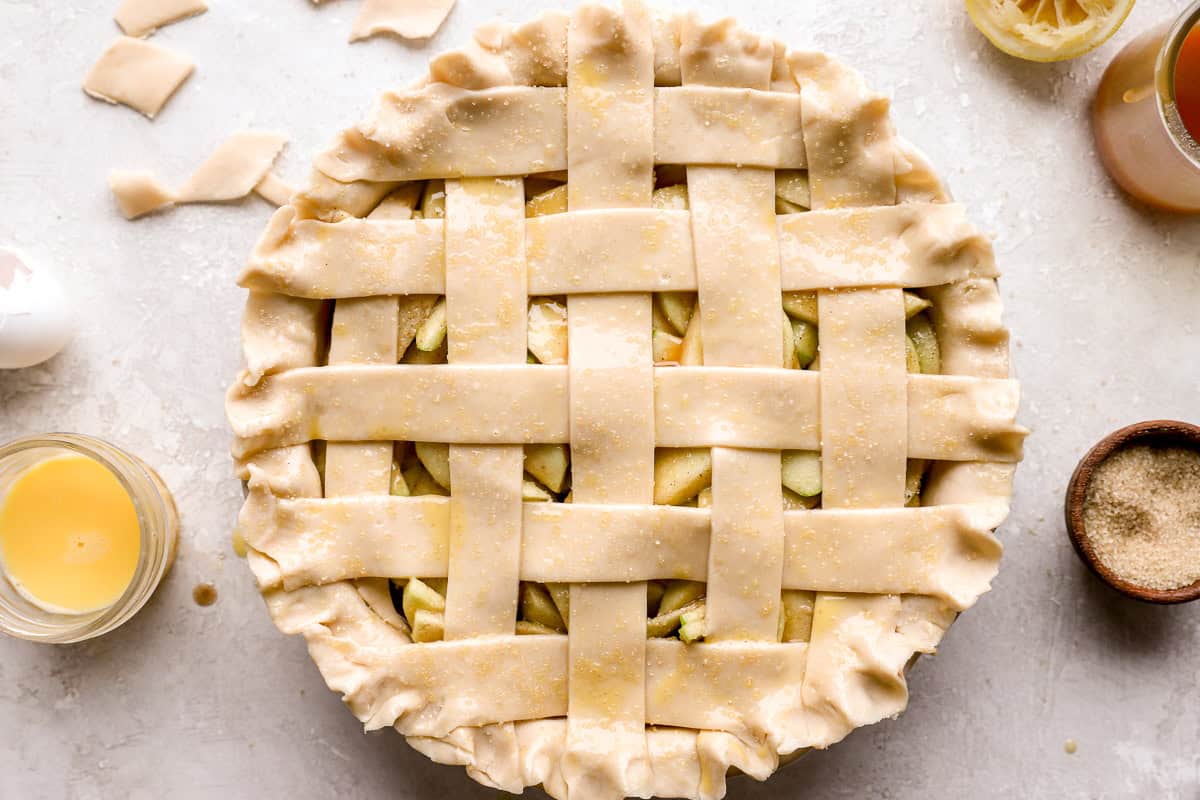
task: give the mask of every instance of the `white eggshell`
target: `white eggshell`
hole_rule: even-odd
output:
[[[36,365],[54,356],[66,345],[73,333],[69,305],[59,281],[46,270],[31,264],[13,251],[0,248],[0,369],[16,369]]]

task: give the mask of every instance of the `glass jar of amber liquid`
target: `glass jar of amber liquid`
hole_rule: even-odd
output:
[[[144,606],[170,568],[175,555],[179,524],[175,502],[161,478],[140,459],[100,439],[76,434],[48,434],[20,439],[0,447],[0,633],[45,643],[72,643],[102,635],[125,623]]]
[[[1130,194],[1148,204],[1171,211],[1200,213],[1200,3],[1193,4],[1179,19],[1166,22],[1132,40],[1114,59],[1103,76],[1093,107],[1093,124],[1099,155],[1113,178]]]

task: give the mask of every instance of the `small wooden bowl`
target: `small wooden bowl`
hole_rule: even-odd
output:
[[[1064,509],[1068,534],[1077,554],[1088,568],[1103,581],[1126,596],[1145,602],[1160,604],[1175,604],[1189,602],[1200,598],[1200,580],[1187,586],[1169,590],[1156,590],[1129,583],[1116,575],[1098,559],[1084,528],[1083,509],[1087,491],[1096,467],[1116,450],[1134,443],[1184,446],[1200,450],[1200,426],[1174,420],[1150,420],[1122,428],[1106,436],[1089,451],[1078,464],[1068,484]]]

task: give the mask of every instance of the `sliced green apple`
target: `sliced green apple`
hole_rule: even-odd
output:
[[[707,448],[660,448],[656,450],[654,472],[654,500],[655,504],[677,505],[695,496],[704,488],[712,484],[712,463],[711,450]]]
[[[814,451],[784,451],[781,456],[781,466],[782,484],[801,497],[812,497],[821,493],[822,489],[821,458],[819,453]]]
[[[416,442],[415,447],[417,457],[433,479],[446,490],[451,490],[451,478],[449,462],[449,444],[442,443]]]
[[[570,459],[569,448],[566,444],[531,444],[524,447],[524,469],[534,478],[554,493],[561,493],[564,488]]]

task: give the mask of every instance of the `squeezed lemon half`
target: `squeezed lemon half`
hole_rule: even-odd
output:
[[[1023,59],[1042,62],[1065,60],[1079,56],[1097,47],[1111,37],[1120,27],[1134,6],[1135,0],[966,0],[966,8],[975,26],[1000,50]]]

